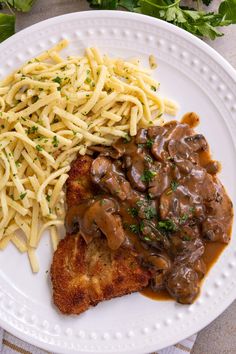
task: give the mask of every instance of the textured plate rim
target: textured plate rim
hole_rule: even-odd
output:
[[[19,32],[2,43],[0,47],[3,50],[12,44],[18,39],[20,39],[30,32],[43,29],[47,25],[52,25],[58,23],[62,23],[70,18],[72,19],[104,17],[111,18],[120,18],[140,21],[149,25],[158,26],[158,27],[173,33],[192,43],[196,47],[212,58],[212,60],[219,64],[224,71],[227,72],[236,83],[236,72],[232,66],[216,51],[203,41],[182,29],[161,20],[144,15],[119,11],[103,11],[86,11],[70,13],[65,15],[54,17],[37,23]],[[12,333],[21,339],[47,350],[51,349],[58,352],[63,353],[63,348],[59,348],[49,343],[45,343],[41,340],[26,334],[0,319],[0,325],[8,331]],[[201,322],[200,326],[196,327],[196,332],[202,329],[210,323],[224,311],[233,301],[236,297],[236,292],[230,294],[220,307],[215,310],[214,314],[209,321],[207,318]],[[156,345],[145,346],[145,350],[152,351],[156,349]],[[193,334],[191,329],[188,334],[186,330],[184,338],[178,338],[177,342]],[[143,353],[143,351],[130,349],[128,353]],[[174,339],[167,345],[172,345],[176,343],[176,339]],[[87,351],[83,353],[89,353]]]

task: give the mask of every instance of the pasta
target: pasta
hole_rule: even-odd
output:
[[[138,128],[163,123],[163,113],[175,115],[177,111],[177,105],[168,99],[161,98],[157,93],[159,85],[151,76],[151,70],[142,68],[137,60],[125,61],[119,58],[111,58],[106,55],[102,56],[97,48],[87,48],[83,56],[64,58],[58,53],[69,44],[64,39],[54,47],[28,62],[0,82],[0,199],[1,203],[0,216],[0,249],[4,250],[11,241],[22,253],[27,253],[33,273],[39,270],[36,250],[45,229],[50,229],[53,250],[56,249],[59,238],[58,229],[63,223],[65,210],[64,203],[64,187],[72,161],[77,153],[85,154],[90,146],[96,144],[111,145],[115,138],[136,135]]]

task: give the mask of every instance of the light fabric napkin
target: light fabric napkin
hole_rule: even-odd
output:
[[[23,341],[19,339],[7,332],[0,328],[0,354],[14,354],[18,353],[25,354],[54,354],[47,351],[45,351]],[[151,354],[182,354],[191,353],[191,350],[196,339],[196,334],[190,337],[175,345]]]

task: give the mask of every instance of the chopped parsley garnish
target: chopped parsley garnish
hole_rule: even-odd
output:
[[[23,193],[20,193],[20,198],[22,201],[25,197],[27,193],[27,192]]]
[[[140,201],[139,199],[136,203],[138,207],[140,207],[144,205],[144,201],[140,199]]]
[[[129,228],[133,233],[137,234],[139,231],[139,225],[135,224],[131,224],[130,226],[129,224]]]
[[[156,208],[151,206],[147,206],[144,211],[145,217],[145,218],[149,220],[153,218],[157,215]]]
[[[99,202],[99,203],[102,207],[105,203],[106,205],[106,200],[105,199],[101,199]]]
[[[133,207],[128,209],[128,213],[133,217],[139,216],[138,215],[138,210],[135,208]]]
[[[149,236],[144,236],[146,237],[143,237],[143,241],[144,240],[148,242],[152,241],[151,238],[147,237]]]
[[[90,84],[91,82],[91,78],[87,77],[85,81],[86,83]]]
[[[179,218],[179,222],[180,224],[184,224],[187,220],[189,218],[189,214],[186,213],[184,214]]]
[[[150,163],[154,162],[153,161],[152,157],[149,155],[145,155],[144,159],[146,159],[144,160]]]
[[[55,82],[57,82],[55,83],[61,84],[62,80],[59,76],[58,76],[51,81]]]
[[[42,151],[43,149],[41,145],[36,145],[36,149],[39,151]]]
[[[57,136],[54,136],[52,142],[52,143],[54,147],[58,147],[59,143]]]
[[[156,87],[152,85],[151,87],[151,91],[152,90],[156,92],[157,91]]]
[[[187,235],[183,236],[182,240],[186,241],[190,241],[191,239],[191,237]]]
[[[37,126],[31,126],[33,127],[29,127],[27,131],[28,136],[29,134],[33,134],[37,132],[38,128]]]
[[[144,148],[144,144],[140,143],[138,144],[138,148],[144,149],[142,148]]]
[[[46,197],[46,199],[49,203],[51,199],[51,196],[47,194]]]
[[[173,180],[170,184],[170,186],[173,192],[175,192],[176,191],[178,186],[179,186],[179,183],[177,181]]]
[[[145,225],[143,221],[141,221],[139,227],[141,232],[143,232]]]
[[[172,231],[172,232],[177,230],[177,226],[176,225],[172,220],[168,219],[167,220],[159,221],[158,223],[158,227],[164,231]]]
[[[154,142],[154,140],[152,139],[147,139],[147,140],[146,144],[147,148],[151,148]]]
[[[149,183],[148,182],[152,181],[153,178],[156,174],[156,172],[151,170],[144,170],[143,174],[141,176],[141,181],[145,182]]]

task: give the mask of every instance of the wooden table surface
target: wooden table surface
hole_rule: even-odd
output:
[[[195,344],[192,351],[192,354],[236,354],[236,300],[227,310],[212,323],[199,333]],[[72,12],[90,10],[86,0],[37,0],[30,14],[17,14],[17,31],[45,19],[56,16]],[[209,45],[213,47],[216,50],[236,68],[236,25],[232,25],[224,29],[225,36],[214,41],[207,41]],[[213,8],[217,7],[220,1],[221,0],[213,0]]]

